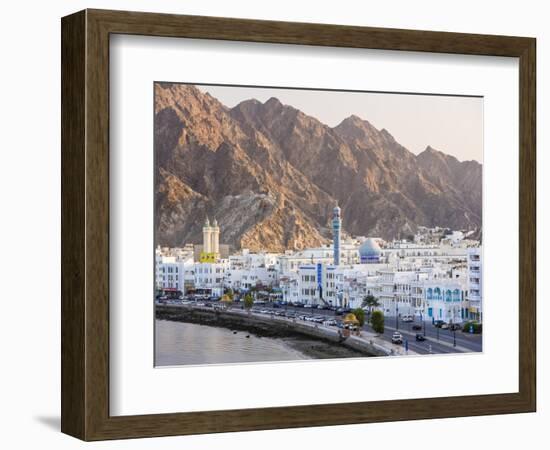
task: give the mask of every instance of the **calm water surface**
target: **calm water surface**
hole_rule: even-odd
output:
[[[155,366],[178,365],[191,365],[254,362],[308,359],[305,355],[291,348],[281,340],[266,338],[261,338],[243,331],[239,331],[235,334],[229,329],[172,321],[156,320]]]

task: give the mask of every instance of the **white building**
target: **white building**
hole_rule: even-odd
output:
[[[271,288],[278,285],[279,261],[279,255],[274,253],[251,253],[248,249],[244,249],[238,254],[229,256],[229,267],[226,273],[226,287],[231,288],[236,291],[245,291],[255,287],[267,287]]]
[[[388,264],[357,264],[339,267],[335,273],[336,281],[336,294],[335,305],[340,307],[355,308],[361,307],[364,299],[368,295],[372,295],[378,298],[380,291],[380,278],[377,271],[388,267]]]
[[[319,263],[313,264],[303,264],[299,266],[295,272],[288,273],[279,277],[279,284],[283,296],[283,300],[293,302],[300,302],[304,304],[317,305],[336,305],[336,272],[341,266],[334,266],[333,264]]]
[[[398,315],[412,315],[415,311],[415,306],[412,301],[412,284],[419,280],[420,274],[414,271],[398,271],[394,269],[379,270],[379,289],[378,298],[380,305],[380,309],[382,309],[385,315],[393,316]]]
[[[155,254],[155,288],[159,290],[185,293],[188,289],[193,287],[194,282],[193,265],[193,252],[192,248],[163,248],[157,247]]]
[[[467,318],[481,322],[482,320],[482,252],[480,247],[473,247],[468,249],[467,272],[467,299],[468,303]]]
[[[255,287],[267,287],[272,288],[278,285],[278,271],[273,267],[234,268],[230,268],[226,270],[225,286],[234,290],[235,291],[246,291]]]
[[[452,279],[435,279],[426,281],[423,286],[425,306],[424,309],[425,317],[435,320],[442,320],[449,323],[461,323],[465,318],[465,312],[467,309],[467,304],[465,300],[466,289],[466,285],[463,279]]]
[[[227,260],[223,260],[217,263],[194,263],[194,289],[197,291],[201,291],[209,295],[220,296],[223,294],[225,283],[225,276],[229,266]]]

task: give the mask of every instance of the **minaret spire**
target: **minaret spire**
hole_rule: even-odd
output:
[[[211,245],[212,239],[212,227],[210,226],[210,222],[208,217],[207,215],[203,228],[203,252],[207,254],[212,252],[212,243]]]
[[[341,229],[342,223],[341,214],[341,210],[337,203],[333,210],[332,229],[333,227],[333,253],[334,265],[340,265],[340,247]]]

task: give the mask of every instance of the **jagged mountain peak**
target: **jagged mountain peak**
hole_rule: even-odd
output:
[[[348,129],[346,130],[356,129],[369,132],[378,132],[378,130],[368,121],[354,114],[352,114],[341,121],[338,125],[333,128],[336,130],[341,130]]]
[[[351,115],[345,118],[341,121],[339,125],[348,125],[363,126],[367,124],[370,125],[370,123],[366,120],[362,118],[355,114],[351,114]]]
[[[417,157],[400,145],[386,129],[379,130],[366,120],[352,114],[333,129],[290,105],[284,105],[274,96],[263,103],[255,99],[245,100],[229,110],[213,97],[192,86],[161,84],[155,87],[155,151],[162,176],[157,178],[156,217],[157,241],[163,245],[178,245],[201,242],[201,222],[194,219],[208,214],[217,216],[221,229],[221,242],[237,248],[243,246],[274,251],[330,243],[330,216],[335,203],[342,207],[344,232],[353,235],[376,234],[388,239],[413,231],[416,226],[445,226],[456,229],[472,229],[481,227],[481,166],[450,162],[455,157],[435,158],[440,152],[429,147]]]
[[[436,149],[429,145],[417,156],[422,157],[433,157],[442,158],[453,157],[450,155],[448,155],[439,150]]]
[[[275,97],[270,97],[263,105],[269,108],[281,108],[283,105],[279,99]]]

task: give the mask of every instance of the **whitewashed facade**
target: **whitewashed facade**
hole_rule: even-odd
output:
[[[482,253],[480,247],[473,247],[468,250],[467,273],[468,278],[467,283],[468,288],[467,289],[468,313],[469,318],[482,322],[483,313],[482,308]]]

